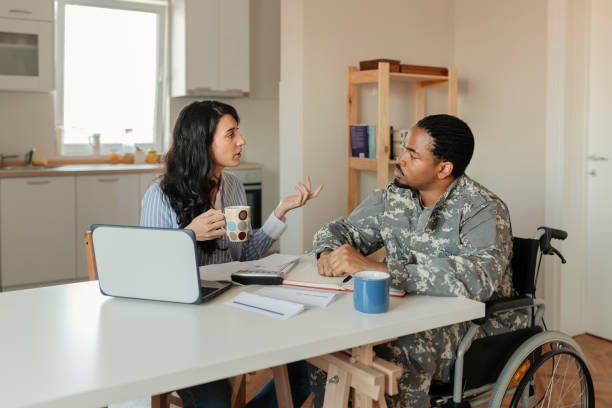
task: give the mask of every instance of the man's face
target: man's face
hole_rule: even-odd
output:
[[[433,147],[433,140],[429,134],[424,130],[417,127],[413,127],[408,136],[403,142],[402,153],[399,157],[394,172],[396,179],[402,184],[407,185],[417,190],[425,190],[437,181],[441,161],[433,155],[432,151]]]

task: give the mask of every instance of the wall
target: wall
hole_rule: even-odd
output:
[[[243,161],[262,163],[263,167],[263,213],[264,221],[278,204],[279,196],[278,98],[278,87],[280,76],[280,0],[251,0],[250,9],[251,16],[250,25],[250,55],[251,72],[250,81],[251,91],[248,98],[218,99],[235,107],[241,119],[240,128],[245,136],[247,144],[243,157]],[[188,104],[202,98],[170,98],[170,128],[171,130],[181,109]]]
[[[516,1],[458,0],[454,3],[454,59],[460,80],[458,108],[460,115],[471,127],[476,139],[475,153],[468,171],[470,175],[499,195],[509,207],[515,235],[531,237],[544,221],[544,191],[546,103],[546,58],[547,54],[546,31],[547,11],[546,2],[525,0]]]
[[[54,97],[52,93],[37,93],[0,91],[0,122],[2,126],[0,133],[0,153],[9,154],[19,154],[21,160],[30,148],[36,147],[38,153],[45,157],[55,156],[56,145],[55,138]]]
[[[281,76],[283,83],[286,77],[298,82],[281,89],[280,104],[287,112],[291,112],[296,122],[284,127],[285,119],[281,114],[280,146],[281,169],[290,171],[296,179],[281,176],[281,191],[289,192],[297,179],[311,175],[314,183],[325,183],[325,188],[320,197],[292,215],[290,229],[294,222],[304,223],[302,234],[285,233],[281,241],[282,252],[297,253],[310,248],[314,232],[323,224],[346,213],[346,98],[348,65],[357,65],[360,60],[379,58],[395,58],[407,63],[445,66],[450,64],[452,55],[452,9],[449,1],[391,0],[381,2],[346,0],[329,1],[317,0],[282,0],[281,32],[283,37],[281,49]],[[399,101],[399,95],[392,96],[392,123],[404,128],[414,123],[413,111],[408,104],[405,109],[393,102]],[[370,91],[368,96],[375,100],[375,91]],[[291,53],[291,57],[285,58],[285,52]]]

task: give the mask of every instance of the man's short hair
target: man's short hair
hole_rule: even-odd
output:
[[[449,161],[453,163],[453,168],[452,175],[456,178],[463,174],[472,157],[474,148],[474,137],[469,127],[465,122],[458,118],[447,114],[438,114],[425,117],[416,123],[416,127],[423,129],[433,138],[433,146],[432,153],[438,158],[444,161]]]

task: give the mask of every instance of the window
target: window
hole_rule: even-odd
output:
[[[91,134],[99,133],[103,154],[120,149],[125,145],[160,148],[162,142],[166,83],[163,67],[165,59],[165,47],[166,1],[156,0],[140,1],[118,0],[58,0],[57,20],[58,84],[56,112],[62,154],[73,155],[87,155],[93,152],[89,142]]]

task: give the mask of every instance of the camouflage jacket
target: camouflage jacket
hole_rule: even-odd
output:
[[[499,296],[509,296],[512,291],[511,276],[512,236],[509,212],[503,201],[481,185],[464,175],[455,180],[432,207],[423,208],[417,191],[391,183],[384,189],[376,190],[355,209],[348,217],[336,219],[319,230],[315,235],[313,243],[315,253],[347,243],[366,255],[384,247],[387,253],[385,261],[392,279],[392,286],[405,290],[409,293],[443,296],[462,296],[482,301]]]

